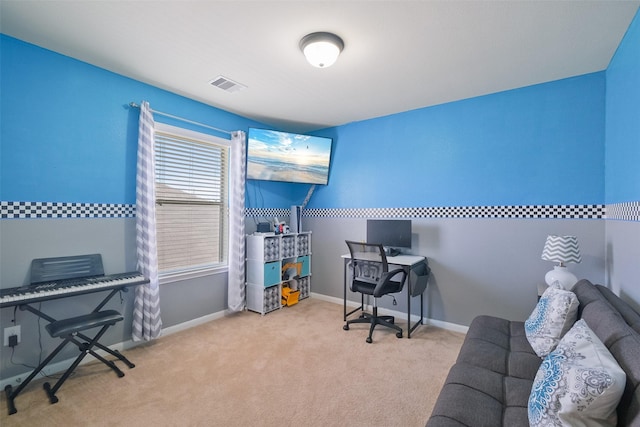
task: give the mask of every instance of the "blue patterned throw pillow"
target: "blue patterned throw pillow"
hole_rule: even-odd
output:
[[[534,310],[525,323],[525,333],[528,340],[533,349],[539,357],[546,357],[556,346],[565,333],[569,330],[576,320],[579,302],[576,296],[573,292],[552,285],[544,292]]]
[[[528,416],[531,427],[554,426],[615,426],[617,422],[616,408],[620,400],[625,387],[626,375],[609,351],[583,320],[579,320],[565,335],[554,350],[544,359],[535,377],[528,404]]]

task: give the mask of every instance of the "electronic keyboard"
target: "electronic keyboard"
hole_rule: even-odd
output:
[[[80,278],[53,280],[14,288],[0,289],[0,308],[27,304],[61,298],[96,292],[146,284],[150,281],[137,271],[124,273]]]

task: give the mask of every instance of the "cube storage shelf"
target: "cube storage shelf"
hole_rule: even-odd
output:
[[[248,310],[264,314],[282,307],[282,286],[290,280],[282,275],[296,276],[297,287],[300,292],[299,299],[310,297],[311,281],[311,232],[296,233],[279,235],[269,234],[254,234],[246,236],[246,298]]]

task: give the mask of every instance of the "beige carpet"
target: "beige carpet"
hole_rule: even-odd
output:
[[[424,426],[447,373],[461,346],[463,334],[421,325],[410,338],[397,339],[394,332],[381,328],[374,333],[372,345],[365,342],[368,330],[365,325],[353,325],[349,332],[342,329],[342,306],[312,298],[264,316],[250,312],[240,313],[177,333],[126,351],[127,356],[137,367],[128,369],[118,362],[126,377],[119,378],[103,364],[95,363],[82,366],[58,391],[59,403],[50,405],[42,387],[43,379],[32,383],[16,400],[17,414],[7,416],[4,392],[0,401],[0,422],[1,426],[250,426]]]

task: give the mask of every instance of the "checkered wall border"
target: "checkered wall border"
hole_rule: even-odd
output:
[[[307,209],[303,211],[303,217],[326,218],[505,218],[528,219],[608,219],[634,221],[640,221],[640,202],[605,205],[538,205],[512,206],[480,206],[458,207],[424,207],[402,208],[347,208],[325,209]],[[289,209],[268,209],[250,208],[246,210],[246,216],[289,218]]]
[[[0,201],[0,219],[7,219],[46,218],[120,218],[135,217],[135,205],[129,204],[82,203],[58,202],[12,202]]]
[[[347,209],[312,209],[306,212],[304,216],[313,217],[349,217],[384,218],[388,217],[411,218],[549,218],[553,219],[558,218],[599,219],[604,218],[604,206],[600,205],[530,205],[528,206],[475,206],[453,207],[431,207],[397,208]]]
[[[631,202],[607,205],[607,213],[606,218],[614,220],[635,221],[640,221],[640,201],[635,202]]]
[[[262,217],[272,219],[276,217],[280,219],[286,220],[290,217],[291,211],[290,209],[276,208],[245,208],[245,216],[254,217]]]
[[[488,218],[553,219],[601,219],[631,221],[640,221],[640,201],[606,205],[546,205],[500,206],[438,207],[388,208],[347,208],[325,209],[307,209],[303,211],[303,217],[326,218]],[[51,202],[11,202],[1,201],[0,206],[0,219],[38,218],[120,218],[135,217],[135,205],[127,204],[79,203]],[[286,220],[290,214],[290,210],[283,208],[246,208],[245,216],[271,218],[276,217]]]

